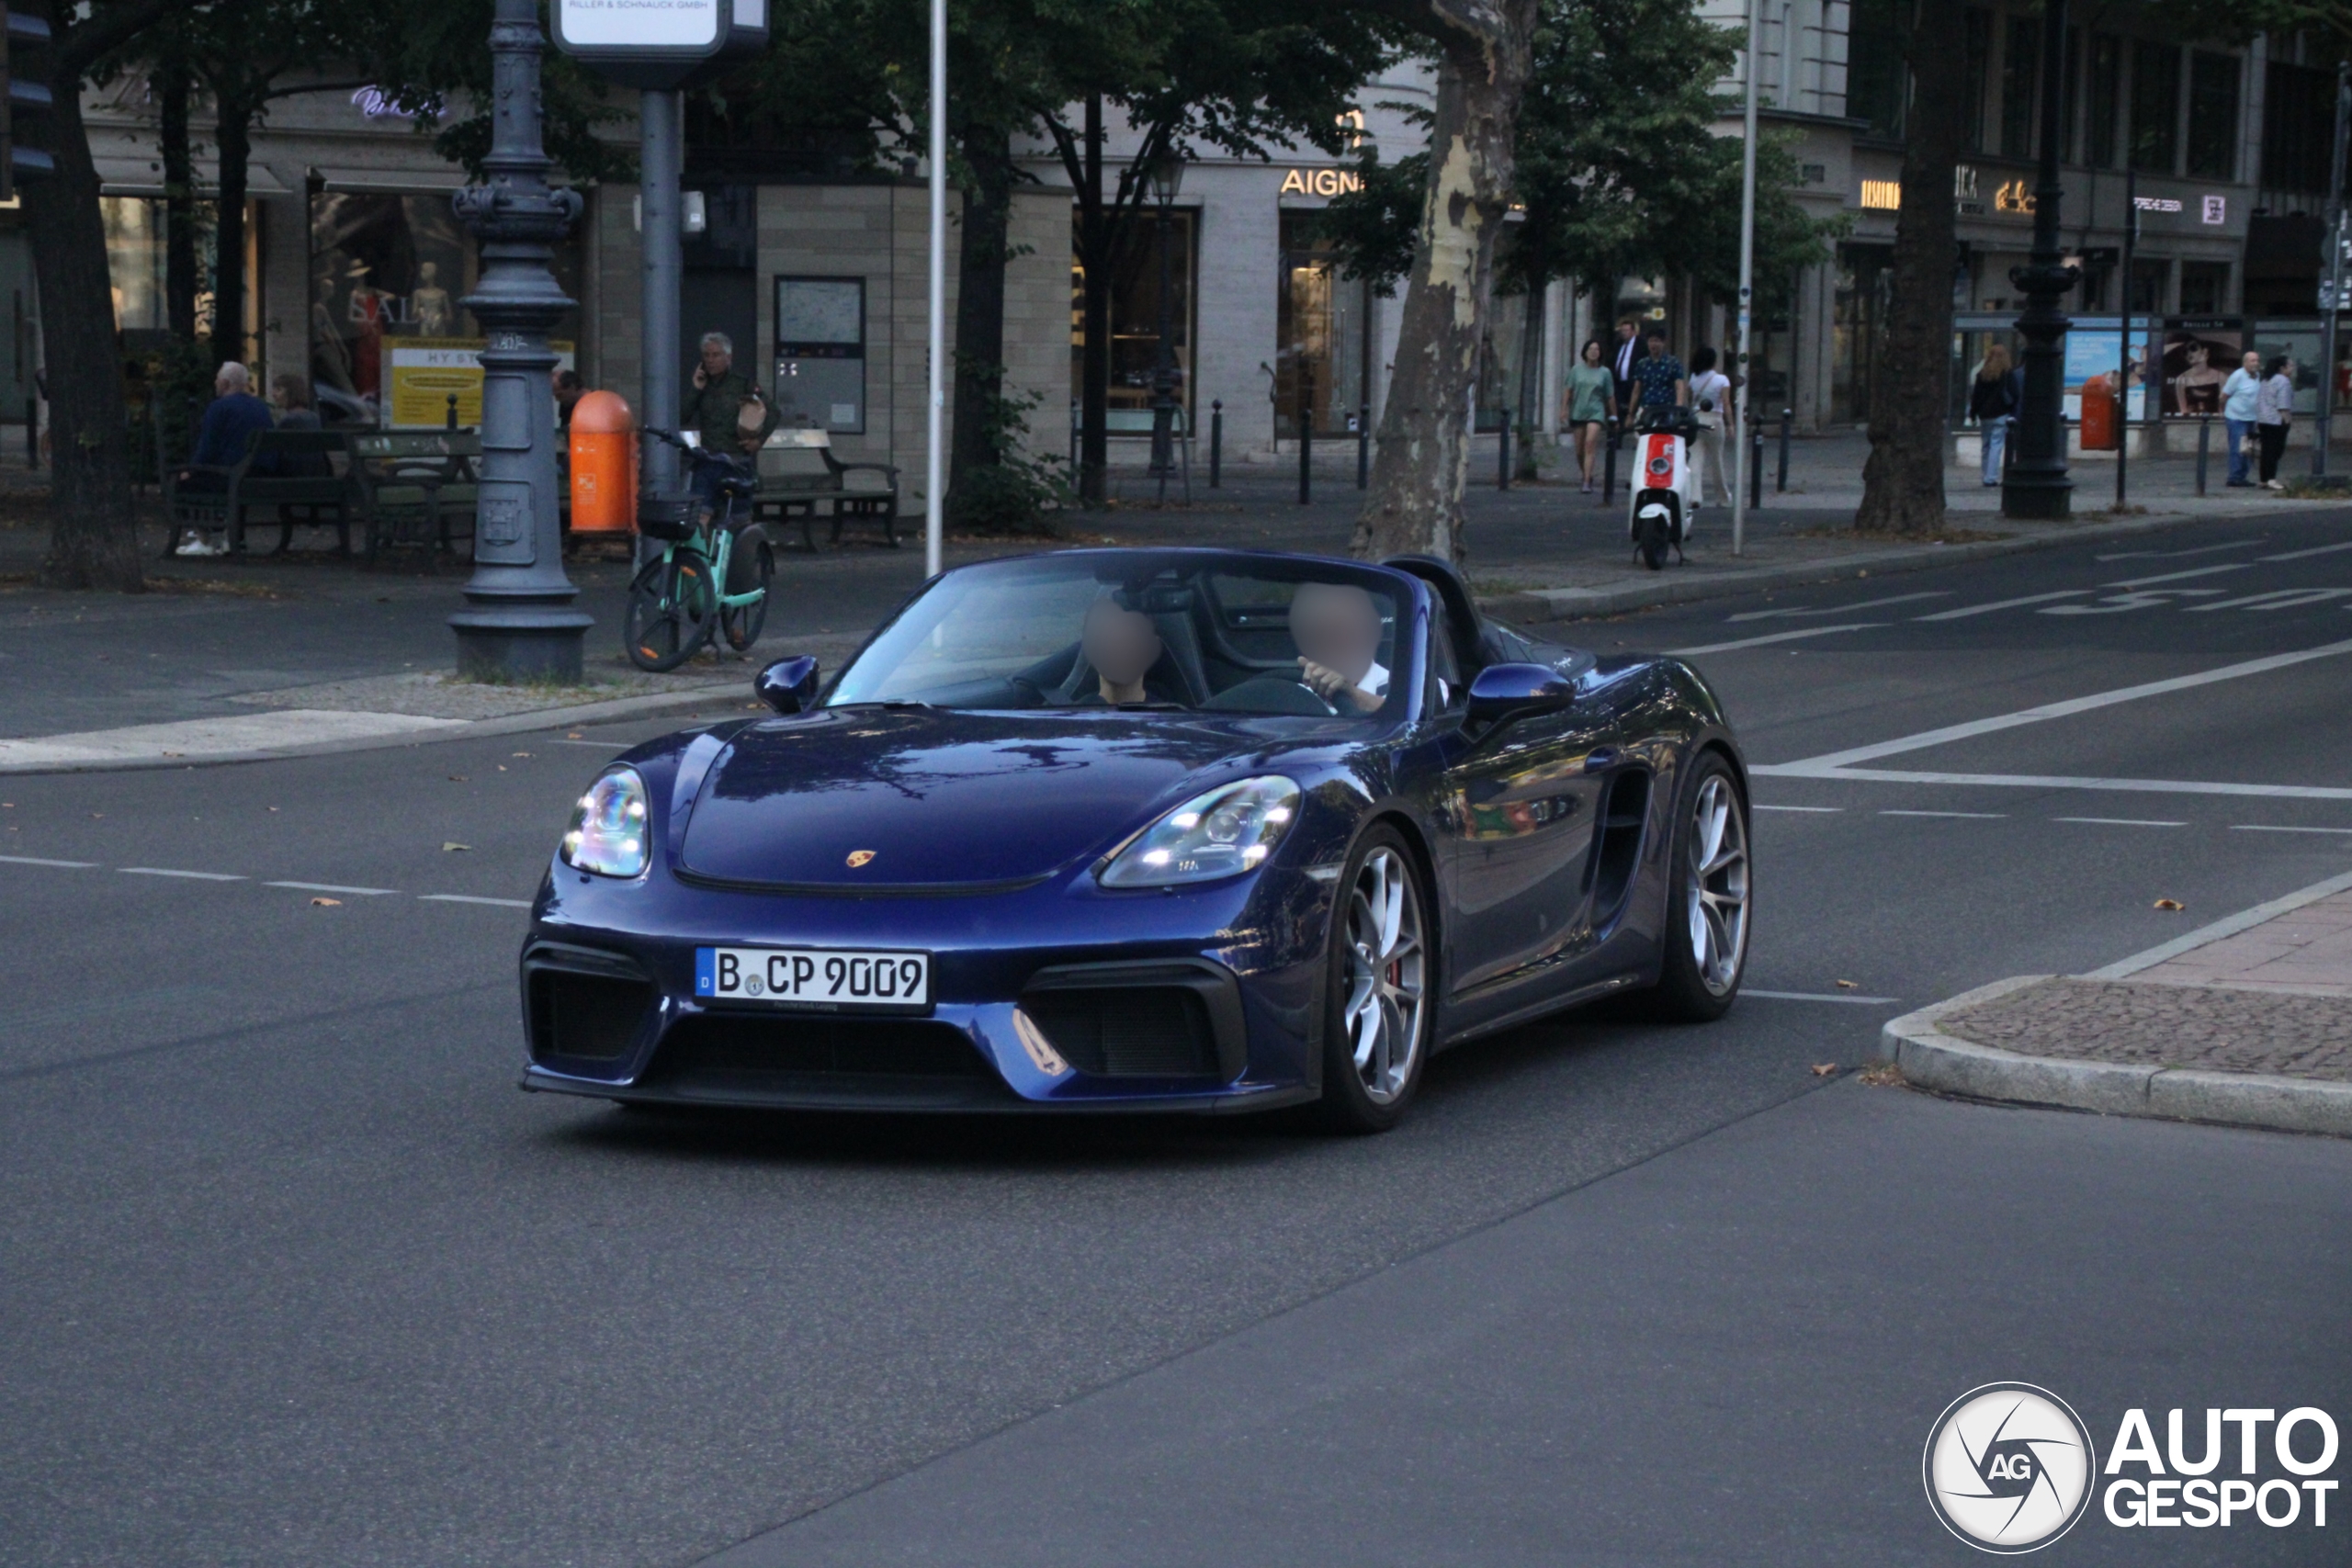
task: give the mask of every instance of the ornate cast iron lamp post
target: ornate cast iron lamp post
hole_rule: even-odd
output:
[[[2064,0],[2044,0],[2041,107],[2041,142],[2030,265],[2011,270],[2012,282],[2028,299],[2017,326],[2025,339],[2023,399],[2014,439],[2014,454],[2003,487],[2003,513],[2020,518],[2064,518],[2069,514],[2072,479],[2068,477],[2063,417],[2064,338],[2071,323],[2058,302],[2078,281],[2080,269],[2064,264],[2059,234],[2063,96],[2066,30]],[[2130,303],[2130,279],[2124,284],[2127,316]]]

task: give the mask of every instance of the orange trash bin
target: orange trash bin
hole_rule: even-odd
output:
[[[2083,450],[2118,450],[2120,446],[2117,429],[2115,396],[2108,378],[2103,374],[2090,378],[2082,385],[2080,405],[2080,446]]]
[[[637,484],[637,443],[633,416],[626,401],[612,391],[595,390],[584,394],[575,405],[569,432],[573,534],[627,534],[634,528]]]

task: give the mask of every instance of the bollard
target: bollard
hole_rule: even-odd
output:
[[[1747,434],[1749,444],[1747,472],[1750,511],[1761,510],[1763,439],[1761,421],[1751,422]]]
[[[1360,491],[1367,489],[1371,434],[1369,418],[1369,406],[1368,402],[1359,405],[1358,423],[1357,487]]]
[[[1618,445],[1618,426],[1614,418],[1606,421],[1604,424],[1604,480],[1601,502],[1606,506],[1613,498]]]
[[[1784,407],[1781,415],[1777,472],[1775,491],[1779,493],[1785,493],[1788,487],[1792,426],[1792,409]]]
[[[1313,404],[1311,367],[1302,359],[1299,364],[1298,398],[1299,473],[1299,504],[1306,505],[1311,503],[1311,458]]]
[[[447,395],[446,430],[454,432],[459,429],[458,406],[459,398],[453,392]]]
[[[1510,410],[1507,406],[1500,411],[1501,420],[1498,431],[1498,490],[1510,491],[1511,482],[1510,459]]]
[[[28,468],[37,471],[40,466],[38,433],[38,402],[36,399],[28,398],[26,404],[27,457]]]
[[[2204,415],[2199,418],[2197,453],[2195,493],[2201,497],[2207,493],[2211,433],[2211,415]]]
[[[1213,400],[1209,457],[1209,488],[1221,488],[1222,400]]]

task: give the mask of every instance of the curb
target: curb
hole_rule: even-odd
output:
[[[1518,625],[1569,621],[1837,579],[1861,569],[1892,574],[2188,525],[2209,519],[2196,513],[2166,513],[2074,526],[2014,538],[1952,545],[1898,546],[1828,559],[1690,577],[1673,568],[1631,588],[1594,589],[1566,588],[1521,590],[1478,598],[1480,611]]]
[[[349,753],[537,731],[576,725],[647,716],[707,705],[743,692],[749,683],[729,681],[676,691],[463,722],[433,730],[396,732],[322,742],[175,757],[140,757],[65,761],[0,764],[0,776],[57,774],[187,769]]]
[[[2072,1109],[2108,1114],[2188,1121],[2352,1137],[2352,1084],[2283,1077],[2034,1056],[1970,1043],[1939,1032],[1941,1018],[2053,977],[2032,975],[2004,979],[1886,1022],[1882,1034],[1889,1055],[1906,1081],[1922,1089],[1972,1099]]]

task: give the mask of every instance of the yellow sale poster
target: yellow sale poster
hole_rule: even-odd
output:
[[[387,340],[389,365],[389,426],[395,428],[445,428],[448,422],[450,395],[457,398],[457,423],[460,427],[478,428],[481,418],[483,372],[478,355],[486,344],[483,339],[428,338],[395,338]],[[574,344],[566,341],[549,344],[558,355],[558,369],[574,368]]]

